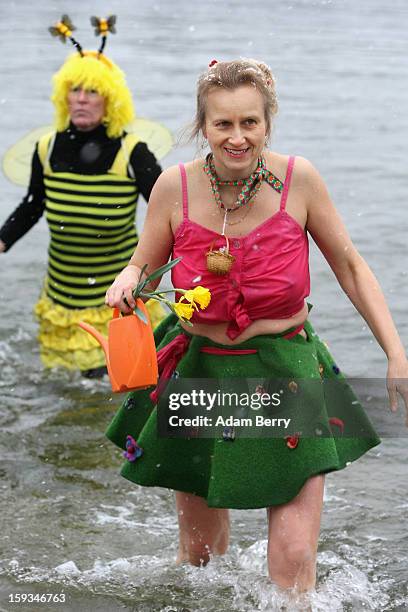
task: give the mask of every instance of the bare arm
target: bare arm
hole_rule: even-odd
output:
[[[179,172],[175,166],[162,173],[155,184],[150,197],[144,226],[134,253],[125,269],[117,276],[114,282],[107,292],[105,301],[108,306],[120,308],[123,313],[129,313],[135,307],[135,303],[132,292],[139,279],[141,267],[148,264],[147,273],[151,272],[167,262],[170,256],[173,244],[173,233],[171,227],[171,216],[175,208],[179,206],[180,188]],[[159,283],[161,279],[157,279],[149,288],[154,289]],[[130,308],[124,303],[124,297],[128,303]]]
[[[408,411],[408,364],[403,346],[399,337],[380,286],[372,271],[354,246],[343,223],[330,198],[323,180],[311,164],[305,160],[300,160],[300,169],[307,188],[307,228],[332,269],[341,287],[367,323],[388,358],[388,367],[387,382],[392,410],[397,410],[397,390],[403,395]]]

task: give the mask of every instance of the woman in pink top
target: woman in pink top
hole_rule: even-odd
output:
[[[251,60],[212,63],[198,81],[197,110],[194,133],[206,138],[211,155],[165,171],[158,180],[151,195],[144,229],[132,259],[107,292],[106,302],[129,314],[135,305],[132,293],[144,263],[152,270],[166,263],[170,256],[183,258],[173,270],[173,286],[184,289],[202,286],[211,289],[211,302],[205,310],[194,312],[192,328],[170,316],[157,333],[159,367],[164,378],[271,378],[290,381],[282,392],[289,405],[296,399],[295,416],[313,405],[319,415],[315,438],[304,436],[307,422],[276,437],[244,436],[238,427],[226,427],[221,434],[211,438],[189,437],[185,439],[159,438],[156,431],[160,391],[131,393],[108,429],[108,437],[128,452],[122,475],[137,483],[175,488],[180,531],[179,560],[198,565],[227,550],[229,525],[228,508],[268,507],[269,530],[268,559],[269,576],[281,587],[307,591],[315,585],[317,549],[325,472],[341,469],[380,441],[335,362],[307,321],[309,285],[307,232],[311,234],[351,301],[366,321],[388,358],[388,386],[392,411],[397,409],[397,392],[408,402],[408,385],[397,382],[408,378],[408,362],[376,278],[354,247],[318,172],[305,158],[283,155],[265,148],[277,107],[273,77],[267,65]],[[208,262],[208,251],[224,266],[222,274]],[[340,381],[337,392],[331,395],[325,385],[327,381]],[[302,389],[303,379],[316,383],[313,389]]]

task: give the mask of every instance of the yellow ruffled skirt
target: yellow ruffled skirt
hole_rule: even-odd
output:
[[[38,338],[40,345],[40,356],[45,368],[61,367],[72,370],[87,370],[100,367],[106,364],[103,350],[94,338],[78,326],[79,321],[83,321],[92,325],[105,336],[107,335],[108,323],[112,318],[112,309],[104,305],[97,307],[81,309],[67,309],[53,301],[43,293],[36,305],[34,310],[39,322],[39,331]],[[153,328],[163,319],[166,313],[159,302],[152,300],[146,303],[150,319]]]

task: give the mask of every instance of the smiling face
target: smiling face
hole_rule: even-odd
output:
[[[77,129],[84,131],[89,131],[100,125],[105,114],[106,103],[104,97],[94,90],[86,90],[79,87],[73,87],[68,94],[68,107],[71,120]]]
[[[247,177],[256,169],[258,158],[264,149],[267,132],[263,97],[253,85],[244,85],[232,90],[221,88],[211,89],[208,94],[205,107],[205,123],[202,131],[209,144],[214,156],[214,164],[219,178],[226,180]]]

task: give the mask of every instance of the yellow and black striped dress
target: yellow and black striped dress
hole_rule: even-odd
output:
[[[46,367],[60,366],[71,369],[86,370],[102,366],[105,362],[103,353],[96,341],[77,326],[80,320],[90,323],[105,334],[113,312],[104,305],[105,293],[115,277],[129,261],[137,242],[135,223],[135,214],[138,192],[135,180],[126,176],[129,160],[127,153],[137,144],[137,138],[133,135],[126,135],[112,165],[105,174],[87,175],[70,172],[53,172],[49,160],[53,134],[48,134],[38,142],[38,154],[43,166],[46,217],[50,230],[48,270],[43,293],[35,309],[40,325],[39,334],[41,357]],[[156,308],[157,301],[150,306],[150,313],[153,325],[162,317],[162,310]]]

